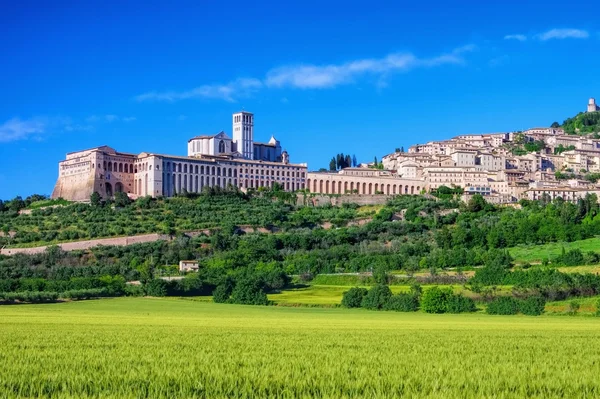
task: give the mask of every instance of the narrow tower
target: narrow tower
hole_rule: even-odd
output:
[[[233,123],[232,132],[233,140],[236,144],[237,150],[243,157],[250,160],[254,159],[253,133],[254,119],[254,115],[249,112],[241,111],[243,112],[233,113]]]
[[[597,106],[594,98],[590,98],[588,103],[587,112],[594,112],[598,110],[598,106]]]

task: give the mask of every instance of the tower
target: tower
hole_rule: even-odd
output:
[[[236,144],[237,150],[245,159],[254,159],[253,133],[254,119],[254,115],[249,112],[242,111],[233,114],[233,121],[232,132],[233,140]]]
[[[594,98],[590,98],[588,103],[587,112],[594,112],[598,110],[598,106],[597,106]]]

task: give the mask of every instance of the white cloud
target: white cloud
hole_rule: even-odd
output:
[[[506,40],[510,40],[525,41],[527,40],[527,36],[522,34],[511,34],[509,35],[504,36],[505,41]]]
[[[212,84],[200,86],[186,91],[168,91],[162,92],[152,91],[134,97],[138,101],[160,101],[173,102],[186,99],[201,98],[221,99],[226,101],[233,102],[240,98],[247,97],[264,87],[274,88],[290,87],[304,89],[314,89],[331,88],[339,85],[352,83],[362,76],[369,75],[379,78],[377,84],[380,88],[386,85],[385,79],[387,75],[396,72],[404,72],[417,68],[425,68],[451,64],[459,65],[466,63],[463,57],[465,53],[474,51],[478,48],[473,43],[452,50],[451,52],[428,58],[420,58],[410,53],[393,53],[381,58],[359,59],[340,64],[320,65],[304,64],[283,66],[269,70],[263,80],[252,78],[240,78],[226,84]]]
[[[246,97],[262,87],[260,80],[251,78],[240,78],[226,84],[219,84],[205,85],[186,91],[178,92],[174,91],[162,92],[156,92],[156,91],[145,93],[136,97],[136,101],[162,101],[173,102],[179,100],[198,98],[202,98],[221,99],[227,101],[234,102],[235,98]]]
[[[28,139],[38,137],[46,133],[46,123],[39,119],[22,120],[18,118],[13,118],[0,125],[0,142],[8,142]]]
[[[476,50],[476,45],[467,45],[455,49],[449,53],[430,58],[419,58],[410,53],[394,53],[378,59],[360,59],[341,64],[319,65],[306,65],[286,66],[273,69],[268,72],[265,82],[266,86],[275,88],[286,87],[305,89],[314,89],[331,88],[343,84],[353,83],[360,77],[366,75],[373,75],[381,77],[394,72],[403,72],[422,67],[434,67],[449,64],[465,64],[462,54]],[[380,79],[377,83],[379,87],[386,86],[385,81]]]
[[[128,117],[124,117],[123,120],[125,122],[132,122],[137,120],[137,118],[132,116]]]
[[[586,39],[589,37],[589,33],[587,31],[578,29],[553,29],[546,32],[537,35],[536,37],[540,40],[545,41],[553,39],[565,39],[569,38]]]

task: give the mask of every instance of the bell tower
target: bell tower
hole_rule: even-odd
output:
[[[245,159],[254,159],[253,131],[254,121],[254,115],[249,112],[242,111],[233,114],[232,121],[233,121],[232,128],[232,132],[233,140],[236,144],[237,150]]]
[[[590,98],[588,104],[587,108],[587,112],[594,112],[598,111],[598,107],[596,103],[594,98]]]

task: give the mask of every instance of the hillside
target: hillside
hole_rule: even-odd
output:
[[[562,127],[567,134],[576,134],[583,135],[592,134],[597,135],[600,131],[600,110],[595,112],[582,112],[575,116],[567,119],[563,122]]]

